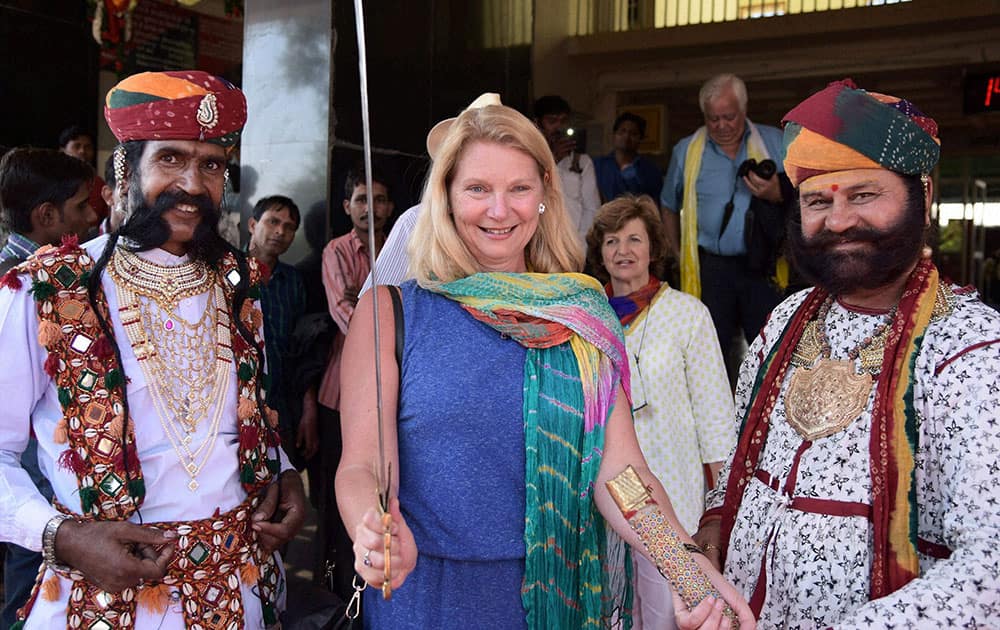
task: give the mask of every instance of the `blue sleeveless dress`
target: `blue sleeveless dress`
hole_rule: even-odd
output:
[[[524,450],[523,394],[525,348],[475,319],[454,301],[424,290],[411,281],[402,285],[405,337],[402,360],[399,417],[399,495],[401,511],[413,533],[418,550],[417,567],[387,603],[376,589],[366,589],[364,604],[365,627],[369,630],[448,628],[527,628],[520,594],[524,570],[525,455]]]

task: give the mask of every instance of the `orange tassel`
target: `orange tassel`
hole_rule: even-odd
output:
[[[240,571],[241,579],[244,585],[253,586],[257,584],[260,576],[258,567],[251,562],[248,562],[242,566]]]
[[[110,422],[108,427],[108,431],[116,440],[120,441],[122,436],[123,424],[123,416],[120,414],[116,414]]]
[[[38,341],[41,346],[48,348],[55,343],[61,338],[62,334],[61,329],[59,325],[49,320],[43,320],[39,323],[38,336]]]
[[[238,418],[242,420],[247,419],[253,416],[256,406],[249,398],[241,397],[238,404]]]
[[[166,612],[170,599],[170,588],[166,585],[161,583],[154,586],[146,586],[138,590],[137,597],[137,604],[152,614],[162,615]]]
[[[90,327],[94,327],[98,326],[98,322],[97,318],[95,314],[92,310],[88,308],[84,312],[81,319],[85,326]]]
[[[64,444],[68,443],[68,426],[65,418],[61,418],[54,429],[53,439],[56,444]]]
[[[53,574],[53,575],[44,581],[41,587],[41,595],[46,601],[53,602],[57,601],[60,597],[61,591],[61,583],[58,575]]]
[[[251,319],[253,326],[253,330],[258,330],[261,328],[263,321],[263,316],[260,310],[254,308],[251,313]]]
[[[279,416],[277,411],[270,408],[266,408],[267,412],[267,420],[272,429],[277,429],[279,421]]]

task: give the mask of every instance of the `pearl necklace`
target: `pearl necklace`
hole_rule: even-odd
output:
[[[206,289],[213,288],[205,313],[196,324],[189,324],[166,308],[161,291],[152,296],[154,277],[149,273],[142,274],[142,284],[135,282],[137,275],[122,275],[121,270],[128,267],[115,260],[124,249],[118,248],[107,266],[116,286],[121,322],[149,387],[161,426],[189,477],[188,489],[194,492],[199,486],[197,477],[209,459],[219,433],[225,397],[229,388],[233,362],[230,334],[230,319],[223,288],[219,282],[209,283]],[[215,329],[215,362],[207,360],[204,328],[213,324]],[[195,433],[212,410],[203,441],[194,445]],[[186,288],[175,294],[177,300],[197,295],[191,282],[185,282]],[[160,333],[154,322],[160,313],[155,311],[153,302],[167,315]],[[146,273],[157,269],[174,269],[148,263]],[[179,333],[182,339],[175,343],[169,338]]]

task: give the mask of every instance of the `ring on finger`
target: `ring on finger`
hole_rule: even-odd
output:
[[[372,550],[368,549],[363,556],[363,564],[366,566],[371,567],[372,563],[370,557]]]

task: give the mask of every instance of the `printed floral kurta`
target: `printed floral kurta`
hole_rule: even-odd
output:
[[[948,560],[920,553],[920,577],[887,597],[868,602],[873,527],[865,516],[833,516],[790,509],[787,497],[770,487],[783,488],[802,439],[787,422],[783,397],[795,368],[790,368],[771,418],[771,427],[755,478],[748,484],[732,535],[724,574],[750,599],[764,563],[766,593],[759,621],[760,628],[871,628],[1000,627],[1000,459],[1000,316],[971,294],[957,295],[953,312],[930,323],[914,368],[914,403],[920,426],[915,471],[920,539],[952,550]],[[791,496],[871,504],[870,454],[869,443],[874,387],[865,412],[839,433],[815,440],[803,453]],[[759,366],[804,298],[804,291],[781,304],[751,347],[737,389],[738,418],[745,412]],[[825,323],[834,359],[842,359],[886,320],[883,314],[854,312],[835,302]],[[729,465],[725,466],[720,487],[709,494],[709,508],[722,505]],[[773,477],[771,487],[760,478]]]

